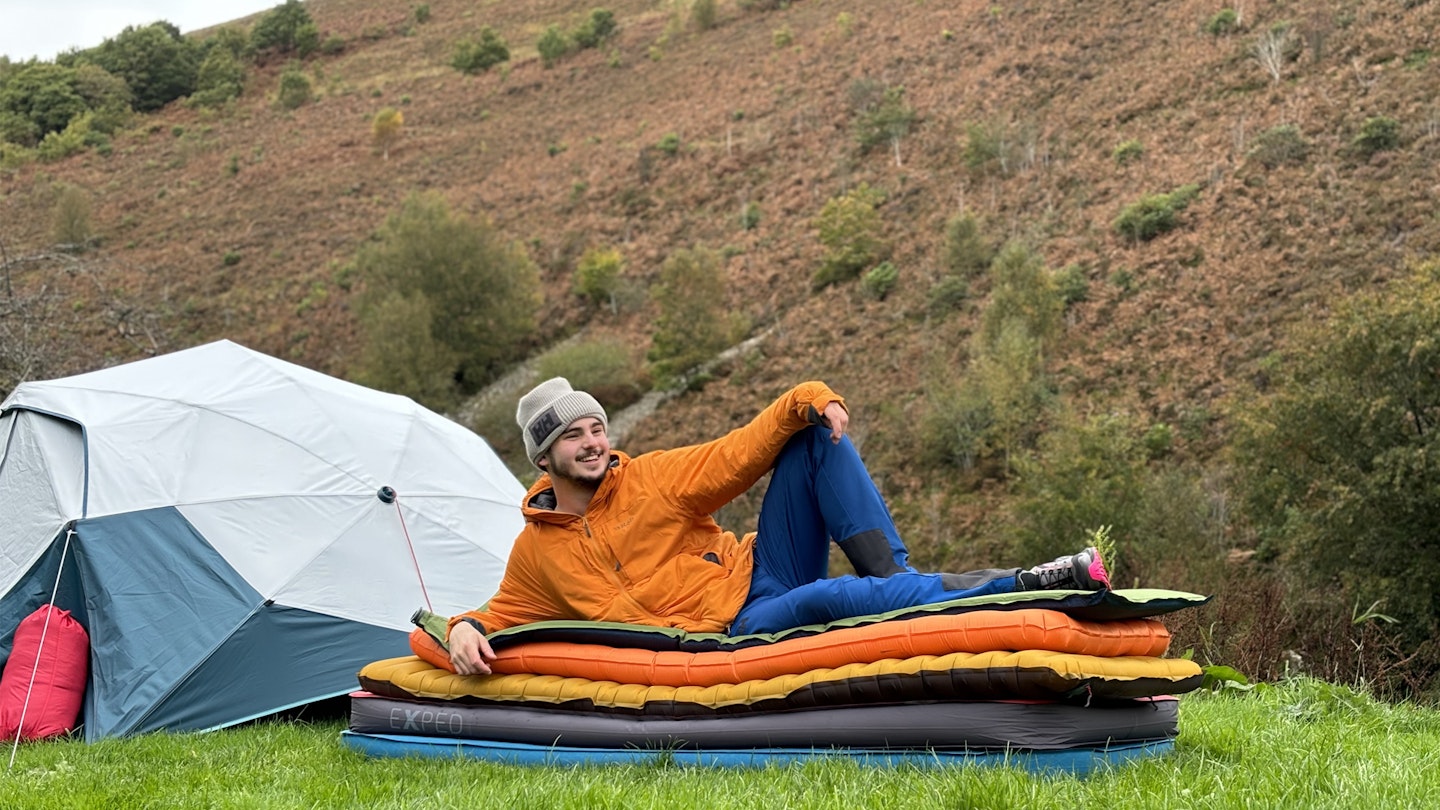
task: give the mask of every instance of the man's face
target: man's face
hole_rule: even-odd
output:
[[[555,478],[593,487],[598,485],[603,479],[610,461],[610,446],[604,423],[594,417],[582,417],[569,425],[552,444],[544,457],[546,464],[545,469]]]

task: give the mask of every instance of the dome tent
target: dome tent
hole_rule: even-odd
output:
[[[522,520],[518,506],[525,490],[482,438],[404,397],[380,393],[224,341],[82,375],[20,385],[0,407],[0,657],[7,657],[18,621],[56,594],[55,604],[72,612],[90,634],[90,677],[83,718],[87,740],[151,731],[217,728],[353,690],[356,670],[377,657],[406,653],[410,615],[420,605],[449,615],[481,604],[495,591]]]

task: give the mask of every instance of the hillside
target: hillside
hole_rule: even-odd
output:
[[[370,0],[309,0],[322,34],[346,39],[344,52],[307,61],[318,99],[289,113],[272,104],[281,63],[255,70],[234,109],[216,114],[176,104],[136,120],[107,157],[94,152],[0,173],[0,236],[18,295],[54,294],[27,333],[12,324],[8,341],[34,341],[31,377],[70,373],[224,337],[337,376],[351,374],[359,348],[347,262],[407,194],[430,190],[524,242],[543,272],[548,340],[587,330],[618,335],[643,351],[654,312],[641,302],[614,315],[590,308],[570,290],[575,258],[591,245],[617,245],[627,260],[627,281],[643,288],[672,250],[701,244],[726,251],[730,309],[771,336],[698,393],[682,396],[634,429],[627,450],[706,438],[737,422],[796,380],[822,377],[850,398],[859,438],[906,522],[936,540],[936,556],[982,530],[994,487],[975,481],[978,500],[924,496],[935,472],[914,461],[912,428],[924,411],[930,378],[959,367],[985,297],[982,286],[964,307],[943,317],[928,309],[946,220],[958,212],[976,213],[992,238],[1025,240],[1055,269],[1076,266],[1088,281],[1087,299],[1071,306],[1058,355],[1049,359],[1065,395],[1082,411],[1118,410],[1181,426],[1181,451],[1201,459],[1216,450],[1226,398],[1254,378],[1289,322],[1318,316],[1342,292],[1388,281],[1440,247],[1440,173],[1440,67],[1434,60],[1440,3],[1361,0],[1241,4],[1242,30],[1214,36],[1204,26],[1225,4],[1215,1],[1077,3],[1055,0],[842,3],[804,0],[767,12],[721,0],[717,27],[700,32],[667,2],[616,0],[617,39],[544,68],[533,43],[547,24],[575,25],[596,2],[431,0],[429,20],[414,25],[410,7]],[[886,191],[882,214],[900,283],[885,301],[868,300],[848,284],[812,294],[809,280],[822,254],[811,221],[827,200],[862,182]],[[897,148],[858,149],[850,95],[858,80],[901,88],[918,119]],[[1145,242],[1116,234],[1111,224],[1126,204],[1191,183],[1200,191],[1172,231]],[[55,253],[50,222],[57,183],[87,191],[99,245],[75,257]],[[488,24],[509,40],[513,57],[506,68],[466,77],[448,65],[454,43]],[[1262,132],[1293,124],[1309,147],[1303,159],[1268,168],[1251,155]],[[1262,33],[1288,21],[1296,48],[1274,79],[1249,52]],[[385,105],[404,111],[404,139],[384,158],[370,141],[370,119]],[[1400,123],[1398,147],[1366,154],[1352,145],[1368,119],[1384,116]],[[1004,143],[1003,159],[979,162],[965,148],[982,131]],[[1117,161],[1116,147],[1133,139],[1144,151],[1137,161]],[[742,228],[740,213],[751,202],[761,213],[755,229]],[[679,138],[674,156],[654,147],[669,134]]]

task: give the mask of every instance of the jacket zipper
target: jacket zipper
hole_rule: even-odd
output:
[[[613,568],[601,566],[615,588],[619,596],[624,599],[641,613],[659,622],[660,618],[644,607],[630,594],[629,589],[619,576],[622,567],[619,559],[614,558]],[[582,526],[587,540],[594,540],[588,518],[581,516]],[[609,552],[608,545],[605,550]]]

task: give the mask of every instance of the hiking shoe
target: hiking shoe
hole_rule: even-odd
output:
[[[1022,590],[1054,590],[1058,589],[1101,590],[1110,588],[1109,578],[1098,549],[1090,547],[1076,554],[1059,557],[1054,561],[1036,566],[1017,575]]]

